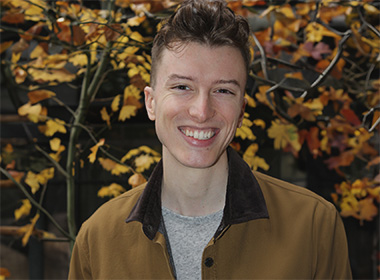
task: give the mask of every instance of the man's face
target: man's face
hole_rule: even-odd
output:
[[[246,102],[244,98],[246,75],[243,58],[239,50],[230,46],[212,47],[196,43],[191,43],[172,50],[164,49],[157,71],[154,89],[149,87],[145,88],[145,102],[149,118],[155,122],[157,136],[163,145],[163,156],[185,166],[195,168],[205,168],[213,166],[225,152],[227,147],[234,137],[236,129],[242,120]]]

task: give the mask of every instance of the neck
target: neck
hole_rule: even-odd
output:
[[[164,169],[162,187],[162,205],[167,208],[175,212],[185,216],[202,216],[214,213],[224,208],[228,175],[228,165],[227,152],[223,153],[217,163],[210,167],[206,168],[193,168],[182,165],[171,156],[168,151],[163,150],[163,167]]]

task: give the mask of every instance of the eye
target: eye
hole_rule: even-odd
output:
[[[216,92],[219,93],[226,94],[230,94],[235,95],[235,93],[230,90],[226,89],[222,89],[224,88],[220,89],[217,89]]]
[[[182,91],[190,90],[190,88],[188,86],[184,85],[179,85],[172,88],[175,89]]]

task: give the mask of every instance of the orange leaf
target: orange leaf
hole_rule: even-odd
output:
[[[350,123],[355,126],[357,126],[361,125],[361,121],[359,119],[356,115],[354,111],[348,108],[342,108],[340,111],[341,115]]]
[[[37,90],[28,92],[28,97],[32,105],[33,104],[34,104],[41,101],[52,97],[56,95],[53,91],[43,89],[41,90]]]
[[[359,215],[360,219],[368,221],[372,221],[374,217],[378,214],[378,208],[374,205],[373,200],[372,198],[367,198],[359,201],[359,207],[360,211]]]
[[[11,276],[11,274],[8,269],[1,267],[0,268],[0,280],[2,276],[3,278],[4,279]]]
[[[29,43],[25,40],[22,38],[20,38],[20,40],[12,46],[12,51],[15,53],[20,53],[27,49],[29,47]]]
[[[0,43],[0,54],[7,50],[11,45],[12,47],[13,41],[6,41],[8,42],[4,42]]]
[[[286,72],[285,77],[289,78],[292,78],[302,80],[304,79],[303,76],[302,72],[289,72],[291,73],[287,73]]]
[[[133,188],[138,186],[146,182],[146,181],[145,177],[141,174],[139,173],[137,173],[133,175],[128,179],[128,182],[132,187]]]
[[[74,45],[78,46],[84,44],[86,42],[85,37],[86,35],[82,28],[80,26],[74,25],[73,27],[72,25],[73,35]]]
[[[352,151],[350,150],[340,154],[339,156],[335,156],[328,159],[325,162],[330,170],[331,169],[337,168],[341,166],[348,166],[351,164],[355,157]]]
[[[106,26],[104,27],[105,31],[104,33],[107,41],[114,41],[119,37],[122,32],[122,28],[120,24],[112,24],[110,29],[108,26]]]
[[[366,167],[369,168],[371,166],[375,165],[379,165],[380,163],[380,156],[377,156],[377,157],[373,159],[369,162],[368,163]]]
[[[25,20],[24,15],[25,14],[13,11],[7,11],[1,19],[1,21],[7,23],[11,24],[15,24],[24,23]]]
[[[303,134],[303,135],[305,138],[309,149],[314,158],[315,158],[320,154],[319,149],[321,145],[319,138],[319,128],[317,127],[311,127],[309,131],[303,130],[301,134],[301,132],[300,131],[300,135]]]
[[[111,172],[111,174],[119,176],[121,174],[122,174],[126,173],[130,171],[130,168],[126,166],[119,164],[112,160],[107,158],[98,158],[98,160],[104,169]]]

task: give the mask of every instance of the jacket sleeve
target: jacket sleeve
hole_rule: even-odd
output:
[[[80,231],[76,239],[73,249],[71,257],[70,264],[68,279],[92,279],[91,270],[88,251],[87,242],[85,242],[83,231]]]
[[[318,244],[316,250],[317,254],[315,261],[316,266],[314,279],[352,279],[352,277],[349,259],[346,234],[342,220],[339,214],[333,205],[331,205],[317,214],[317,212],[314,227],[314,244]]]

